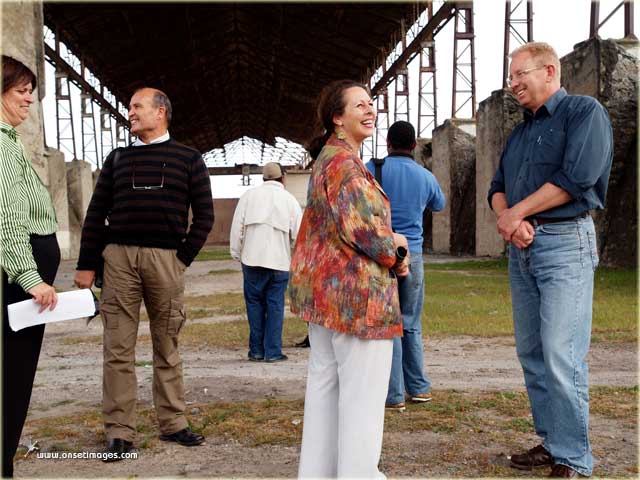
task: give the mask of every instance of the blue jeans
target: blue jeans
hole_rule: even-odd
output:
[[[424,371],[423,364],[423,349],[421,320],[424,298],[424,266],[421,252],[411,252],[411,270],[407,277],[399,278],[398,286],[400,305],[403,318],[403,337],[394,337],[392,364],[386,403],[393,404],[404,402],[405,389],[410,396],[428,392],[431,384]]]
[[[509,270],[517,354],[523,369],[536,432],[543,440],[543,446],[551,453],[556,463],[567,465],[583,475],[590,475],[594,466],[588,433],[589,409],[588,370],[586,359],[590,343],[592,316],[593,280],[598,261],[594,224],[590,216],[583,219],[535,226],[534,242],[527,248],[521,250],[510,244]]]
[[[289,272],[259,267],[248,266],[243,264],[244,294],[247,313],[250,330],[249,345],[249,353],[250,357],[270,359],[282,356],[282,335],[284,312],[285,292],[288,284]]]

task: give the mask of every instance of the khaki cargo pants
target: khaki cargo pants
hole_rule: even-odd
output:
[[[184,416],[185,405],[182,364],[178,351],[178,335],[185,321],[185,312],[183,304],[185,266],[177,259],[175,250],[110,244],[104,249],[104,286],[102,292],[100,310],[104,327],[103,392],[103,415],[107,439],[119,438],[130,441],[135,440],[136,424],[137,381],[135,370],[135,352],[141,303],[142,299],[148,312],[153,350],[153,400],[162,434],[171,434],[187,427],[187,420]]]

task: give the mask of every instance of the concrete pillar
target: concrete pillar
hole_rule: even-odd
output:
[[[93,190],[93,182],[91,168],[91,164],[81,160],[75,160],[66,163],[66,175],[69,204],[70,258],[76,258],[79,253],[81,234],[81,230],[90,201]]]
[[[602,262],[607,264],[633,267],[637,266],[637,225],[638,215],[637,202],[638,192],[637,188],[638,90],[638,42],[592,39],[576,45],[573,51],[561,59],[562,75],[562,83],[570,94],[590,95],[599,100],[608,111],[612,123],[614,139],[614,156],[607,197],[607,206],[605,210],[594,215],[598,237],[599,251]]]
[[[16,1],[14,2],[2,2],[0,6],[2,20],[1,39],[2,53],[22,62],[34,72],[39,80],[35,94],[40,101],[45,95],[43,30],[43,15],[42,2]],[[17,129],[20,133],[26,152],[36,171],[45,185],[50,185],[49,172],[46,163],[44,151],[44,126],[41,102],[36,102],[30,108],[30,113],[28,117]]]
[[[416,162],[433,173],[432,148],[432,140],[429,138],[418,138],[416,142],[417,144],[413,154]],[[433,252],[433,213],[428,209],[423,212],[423,252],[428,253]]]
[[[93,188],[94,190],[101,172],[101,169],[97,169],[92,172],[92,182]]]
[[[285,179],[285,187],[298,201],[303,209],[306,207],[308,186],[311,172],[310,170],[288,170]]]
[[[237,198],[230,198],[228,199],[214,199],[214,209],[215,219],[213,227],[207,238],[206,245],[229,245],[230,235],[230,231],[234,213],[239,199]]]
[[[442,212],[433,213],[433,250],[437,253],[449,253],[459,255],[474,255],[475,249],[475,121],[450,119],[434,130],[432,142],[433,158],[433,173],[439,182],[446,199],[446,205]]]
[[[487,201],[487,193],[494,175],[498,167],[501,155],[507,140],[512,130],[523,118],[522,110],[510,91],[501,89],[493,92],[490,97],[480,102],[477,115],[477,139],[475,173],[476,177],[476,199],[475,203],[476,213],[475,252],[476,256],[494,256],[503,254],[505,250],[505,243],[501,236],[497,233],[495,216]]]
[[[50,183],[48,189],[55,211],[58,224],[58,230],[56,233],[61,252],[62,259],[67,259],[71,258],[71,245],[69,225],[69,205],[66,168],[64,154],[60,151],[50,148],[45,148],[44,155],[49,168],[49,173]]]

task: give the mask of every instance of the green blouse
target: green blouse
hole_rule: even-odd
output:
[[[10,282],[16,282],[26,291],[43,281],[37,270],[29,238],[31,234],[46,235],[54,233],[57,229],[56,215],[48,192],[27,157],[18,133],[15,128],[0,120],[0,264],[8,276]]]

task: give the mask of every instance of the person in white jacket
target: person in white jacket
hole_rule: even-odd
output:
[[[230,243],[231,256],[242,263],[245,302],[250,330],[248,360],[272,362],[287,360],[287,356],[282,351],[282,333],[284,314],[285,291],[288,283],[291,251],[297,236],[302,216],[301,208],[295,197],[284,189],[284,172],[280,164],[271,162],[263,166],[263,184],[247,191],[240,199],[236,208],[231,228]]]

